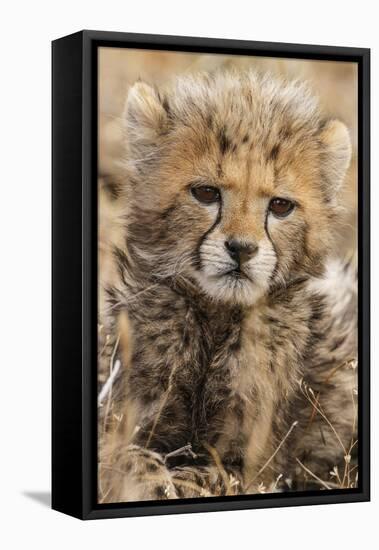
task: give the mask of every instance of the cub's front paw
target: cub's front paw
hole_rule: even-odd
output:
[[[112,491],[112,500],[107,497],[107,501],[130,502],[153,500],[159,500],[174,499],[178,497],[169,471],[166,467],[160,454],[143,448],[136,445],[130,445],[118,451],[114,467],[114,476]]]

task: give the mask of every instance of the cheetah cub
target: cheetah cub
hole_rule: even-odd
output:
[[[120,402],[123,419],[115,437],[117,442],[107,460],[110,483],[106,498],[108,502],[168,499],[258,492],[259,487],[278,487],[278,479],[293,480],[300,462],[319,477],[328,476],[329,470],[341,460],[351,441],[355,414],[350,391],[355,387],[355,372],[344,364],[356,356],[356,288],[354,266],[329,259],[338,213],[338,194],[350,162],[351,148],[348,130],[341,121],[323,119],[316,100],[304,85],[248,72],[204,74],[176,78],[167,88],[157,89],[139,81],[129,90],[125,112],[125,160],[122,182],[125,208],[125,245],[115,250],[119,280],[108,291],[114,334],[119,335],[119,349],[123,358],[122,392]],[[311,407],[312,395],[318,401]]]

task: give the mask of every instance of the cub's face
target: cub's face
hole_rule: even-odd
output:
[[[128,198],[131,202],[128,236],[130,252],[140,267],[156,277],[191,277],[211,298],[250,306],[274,287],[288,284],[294,277],[322,273],[323,260],[328,250],[336,208],[336,193],[343,179],[350,160],[350,140],[345,126],[337,121],[322,122],[318,114],[316,102],[302,86],[260,78],[251,73],[243,75],[202,76],[180,79],[167,93],[159,92],[142,83],[135,85],[129,93],[126,110],[128,155]]]

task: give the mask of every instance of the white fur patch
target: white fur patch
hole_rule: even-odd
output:
[[[336,318],[343,314],[347,307],[352,296],[357,294],[356,263],[355,259],[348,264],[338,259],[330,259],[327,263],[324,275],[320,278],[313,278],[308,285],[309,290],[327,297],[331,310],[332,316]]]
[[[268,290],[270,279],[276,263],[276,256],[270,241],[260,243],[258,253],[242,266],[242,273],[241,278],[229,273],[237,267],[225,247],[226,236],[222,235],[218,236],[210,235],[201,246],[200,253],[202,266],[200,271],[195,271],[195,277],[205,292],[216,299],[222,301],[234,302],[238,304],[252,305]]]

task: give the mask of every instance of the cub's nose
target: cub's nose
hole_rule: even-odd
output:
[[[258,245],[251,243],[242,242],[236,239],[232,239],[225,242],[225,246],[231,258],[235,261],[240,265],[249,260],[257,253],[258,249]]]

